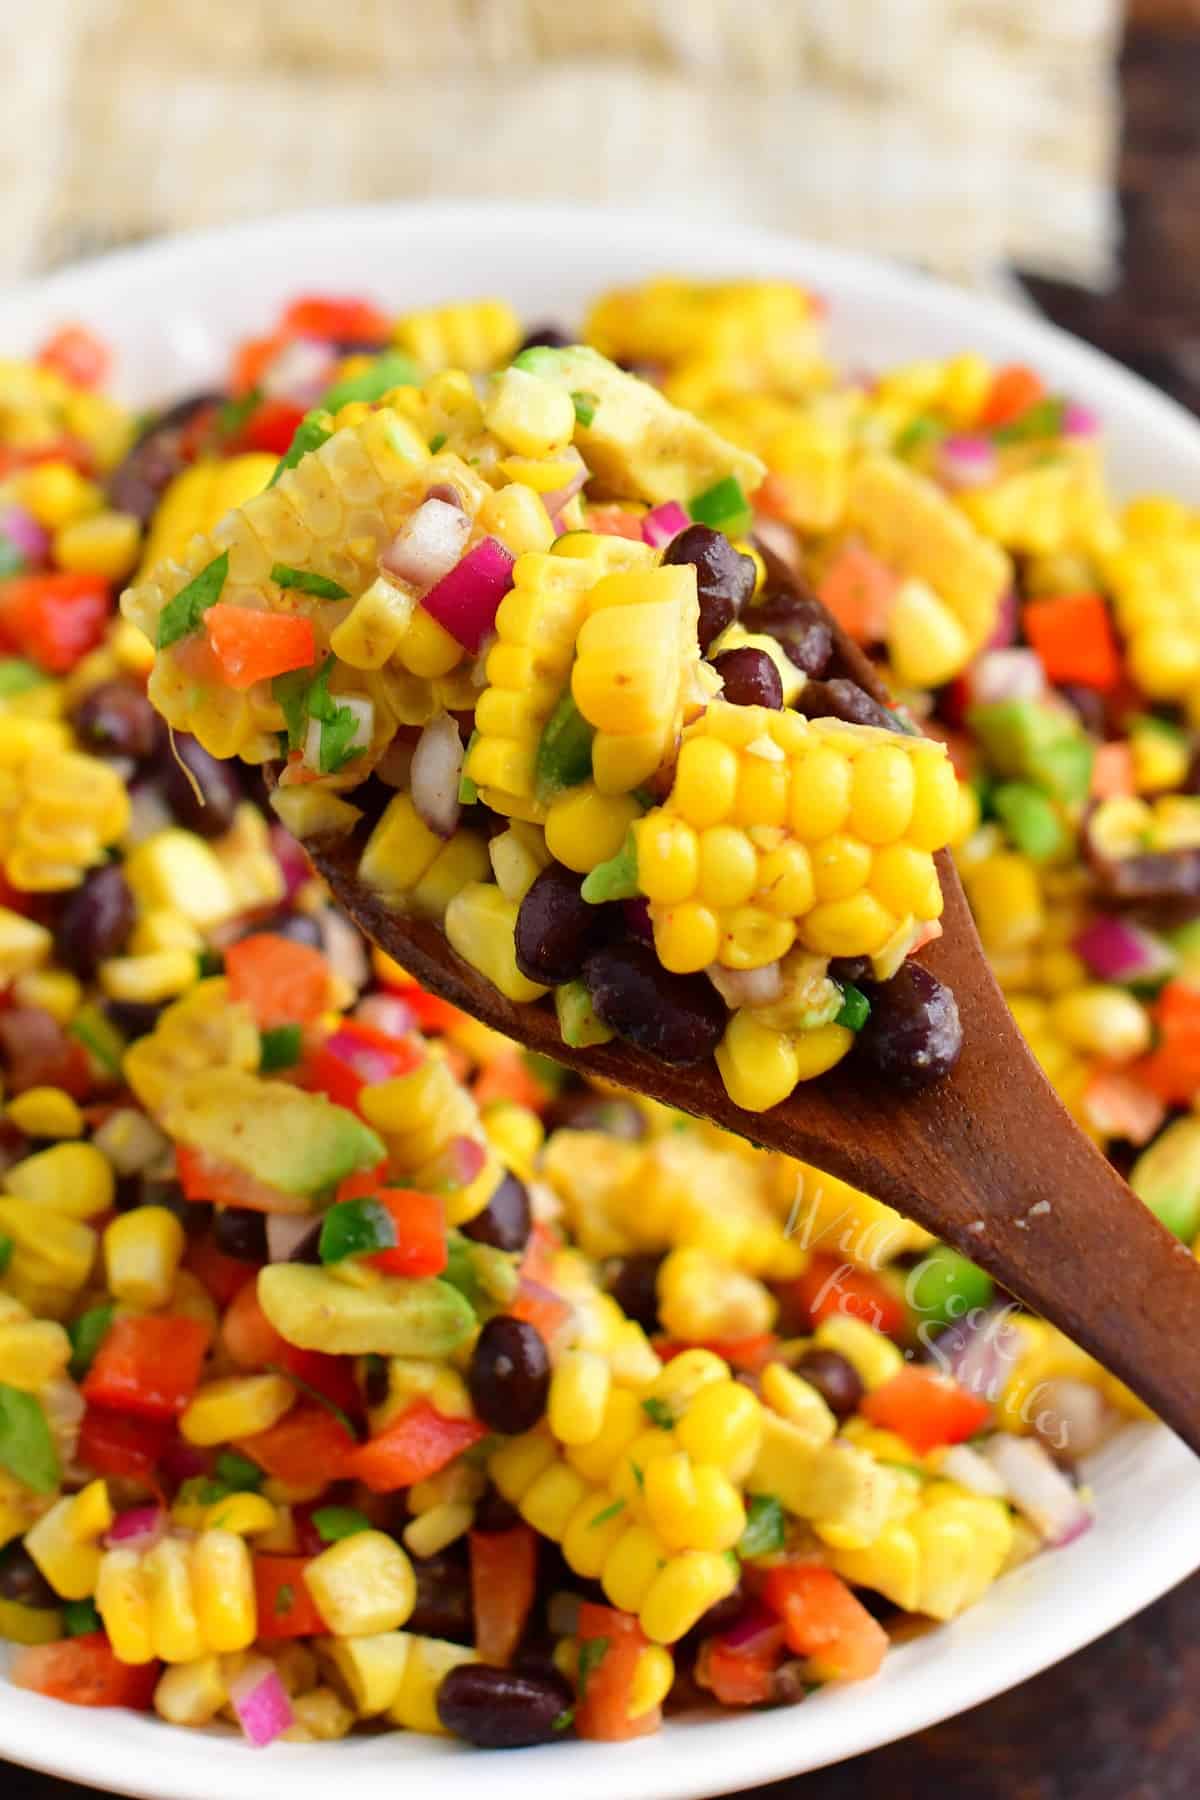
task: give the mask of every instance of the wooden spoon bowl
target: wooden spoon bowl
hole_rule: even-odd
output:
[[[951,1076],[915,1093],[888,1091],[852,1057],[766,1113],[748,1113],[730,1101],[713,1062],[680,1070],[619,1041],[581,1050],[562,1043],[552,1004],[514,1005],[452,950],[439,927],[395,913],[357,878],[365,825],[349,839],[306,845],[340,904],[368,937],[432,992],[533,1051],[722,1126],[756,1143],[814,1164],[894,1207],[967,1255],[1036,1312],[1055,1323],[1131,1387],[1200,1454],[1200,1269],[1188,1248],[1163,1227],[1071,1120],[1024,1043],[984,956],[957,874],[947,853],[937,858],[945,903],[942,935],[919,959],[955,992],[963,1024],[965,1048]],[[879,701],[888,699],[873,664],[835,627],[835,664],[828,673],[849,676]],[[787,569],[771,558],[772,581],[789,581]]]

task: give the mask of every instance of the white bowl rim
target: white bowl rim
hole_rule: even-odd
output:
[[[305,1747],[277,1746],[266,1763],[230,1735],[186,1733],[123,1711],[84,1713],[0,1684],[0,1754],[59,1777],[161,1800],[259,1800],[265,1778],[288,1783],[297,1800],[323,1800],[331,1776],[357,1780],[363,1800],[384,1800],[399,1779],[411,1800],[430,1800],[462,1782],[488,1782],[494,1800],[523,1800],[530,1782],[552,1774],[576,1800],[689,1800],[805,1772],[893,1741],[986,1700],[1036,1673],[1117,1625],[1200,1566],[1192,1525],[1200,1492],[1200,1467],[1165,1428],[1139,1424],[1125,1431],[1095,1462],[1101,1508],[1096,1528],[1073,1546],[1014,1571],[964,1618],[892,1651],[882,1674],[869,1684],[825,1690],[802,1708],[674,1723],[658,1736],[621,1745],[562,1744],[549,1751],[514,1751],[478,1764],[460,1747],[404,1734]],[[835,338],[839,303],[886,317],[885,338],[922,337],[952,350],[985,340],[989,354],[1038,362],[1112,418],[1130,469],[1147,460],[1166,470],[1165,485],[1200,503],[1200,427],[1181,407],[1096,351],[1042,320],[877,258],[773,234],[642,212],[488,201],[326,208],[194,232],[121,250],[0,293],[0,346],[23,351],[59,316],[108,322],[119,333],[126,307],[166,294],[169,303],[137,329],[148,341],[181,309],[177,279],[200,270],[214,284],[221,264],[247,289],[235,311],[218,296],[245,332],[264,326],[268,302],[305,287],[360,288],[397,238],[419,232],[443,253],[465,243],[474,254],[442,263],[461,271],[419,297],[506,289],[487,272],[522,254],[542,259],[537,280],[553,295],[603,246],[608,273],[585,288],[657,271],[781,273],[831,294]],[[389,303],[404,304],[405,293],[394,270],[379,282]]]

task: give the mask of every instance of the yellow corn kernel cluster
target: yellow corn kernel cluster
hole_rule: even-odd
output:
[[[80,437],[88,445],[99,468],[109,470],[121,459],[133,435],[134,418],[105,395],[70,383],[59,371],[34,362],[0,359],[0,418],[4,444],[28,450],[50,446],[65,433]]]
[[[156,1659],[171,1663],[188,1663],[211,1653],[229,1653],[247,1648],[256,1636],[257,1620],[252,1564],[245,1540],[231,1531],[208,1528],[191,1540],[168,1536],[145,1552],[115,1547],[100,1557],[93,1597],[116,1655],[123,1662],[137,1665]]]
[[[759,1280],[725,1264],[721,1258],[702,1248],[681,1247],[671,1250],[661,1266],[658,1277],[660,1313],[666,1332],[685,1341],[726,1340],[753,1337],[771,1330],[777,1308],[771,1293]]]
[[[446,1735],[435,1708],[438,1686],[451,1669],[480,1660],[473,1649],[444,1640],[394,1630],[375,1634],[320,1640],[317,1647],[320,1661],[332,1668],[340,1687],[348,1694],[359,1718],[387,1716],[392,1723],[427,1734]]]
[[[547,1142],[540,1171],[562,1201],[570,1235],[586,1254],[597,1257],[693,1248],[707,1252],[731,1270],[781,1281],[802,1274],[806,1260],[804,1240],[788,1235],[788,1202],[781,1206],[775,1196],[777,1177],[767,1159],[747,1160],[729,1140],[710,1144],[695,1130],[678,1130],[635,1144],[602,1132],[557,1131]]]
[[[13,1247],[0,1287],[38,1316],[59,1320],[68,1314],[73,1298],[86,1286],[95,1264],[99,1244],[98,1233],[83,1220],[111,1206],[115,1178],[104,1158],[91,1145],[68,1143],[54,1146],[13,1166],[4,1177],[6,1192],[0,1195],[0,1232],[11,1239]]]
[[[1076,549],[1090,541],[1103,513],[1104,495],[1099,442],[1075,440],[1057,443],[1052,457],[1004,472],[997,481],[959,495],[959,506],[980,531],[1009,551],[1026,555],[1051,555]]]
[[[393,330],[393,342],[431,373],[447,369],[462,370],[471,374],[485,373],[509,361],[520,345],[523,331],[510,304],[500,299],[479,299],[416,311],[397,318]]]
[[[1138,686],[1155,701],[1174,701],[1186,706],[1193,725],[1200,719],[1200,513],[1166,497],[1148,496],[1129,505],[1122,516],[1115,542],[1100,559],[1123,637],[1129,669]]]
[[[195,536],[207,537],[230,511],[242,505],[268,485],[278,460],[270,454],[253,452],[221,460],[201,460],[185,468],[171,480],[159,501],[144,545],[138,580],[148,577],[159,564],[182,557]]]
[[[408,915],[442,921],[454,896],[470,883],[479,882],[490,871],[487,845],[479,835],[462,829],[447,841],[433,833],[419,815],[409,793],[395,793],[371,833],[360,859],[359,878]]]
[[[0,856],[6,876],[13,886],[29,892],[61,891],[78,885],[87,869],[103,861],[105,850],[125,833],[131,813],[123,781],[108,763],[67,748],[64,728],[54,722],[0,715]]]
[[[953,1618],[981,1597],[1005,1566],[1013,1541],[1012,1518],[1004,1502],[969,1492],[951,1481],[934,1481],[925,1486],[910,1513],[888,1522],[870,1545],[831,1549],[830,1565],[848,1581],[879,1591],[899,1607],[944,1621]]]
[[[477,735],[466,761],[465,772],[477,785],[486,804],[511,818],[543,822],[547,809],[536,797],[535,766],[539,738],[567,683],[588,591],[597,579],[598,567],[591,559],[532,552],[518,557],[513,570],[513,587],[499,606],[495,623],[497,639],[488,654],[485,671],[488,684],[479,696],[475,717]]]
[[[796,941],[818,956],[877,955],[900,932],[940,916],[942,900],[931,852],[944,846],[957,819],[957,782],[943,750],[929,740],[716,701],[685,734],[670,796],[635,825],[639,887],[649,900],[658,957],[672,971],[689,972],[717,963],[735,970],[755,969],[784,957]]]
[[[833,1251],[858,1266],[879,1268],[903,1254],[924,1249],[934,1242],[932,1235],[891,1208],[821,1170],[790,1158],[772,1157],[771,1182],[774,1201],[795,1252]]]
[[[394,1176],[420,1188],[425,1179],[444,1185],[447,1172],[437,1166],[456,1138],[482,1139],[483,1134],[474,1100],[443,1058],[431,1054],[411,1072],[364,1088],[360,1097],[362,1116],[381,1136],[387,1148],[389,1168]],[[498,1156],[489,1149],[484,1166],[473,1182],[446,1195],[446,1216],[450,1225],[465,1223],[485,1208],[504,1171]]]
[[[1000,600],[1013,581],[1010,559],[998,545],[988,541],[935,484],[892,457],[865,456],[852,473],[847,507],[846,522],[888,566],[902,576],[920,580],[947,607],[965,633],[968,652],[981,648],[993,630]]]
[[[597,730],[592,744],[592,767],[596,786],[602,794],[626,794],[649,778],[669,755],[684,707],[699,700],[696,577],[692,565],[668,565],[653,569],[604,576],[587,595],[586,615],[578,634],[570,689],[581,714]]]
[[[161,1111],[181,1081],[189,1076],[216,1069],[258,1070],[260,1055],[259,1033],[248,1008],[230,998],[228,982],[222,977],[203,980],[161,1013],[153,1031],[136,1040],[125,1054],[123,1072],[131,1090],[152,1115]]]

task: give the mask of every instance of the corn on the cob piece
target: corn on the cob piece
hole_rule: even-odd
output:
[[[248,1008],[232,999],[224,977],[204,980],[163,1011],[153,1031],[136,1040],[126,1053],[123,1073],[134,1093],[152,1114],[159,1112],[185,1077],[210,1069],[227,1068],[250,1072],[258,1069],[261,1052],[259,1034]]]
[[[925,1487],[915,1508],[903,1518],[890,1521],[869,1546],[832,1548],[828,1554],[831,1566],[851,1582],[877,1590],[903,1609],[943,1620],[951,1619],[982,1596],[1004,1568],[1013,1540],[1013,1524],[1008,1508],[1002,1501],[971,1493],[950,1481],[935,1481]]]
[[[251,1558],[244,1540],[231,1531],[206,1529],[190,1542],[168,1536],[144,1553],[118,1547],[105,1552],[99,1560],[95,1582],[95,1602],[116,1654],[125,1663],[140,1664],[157,1658],[170,1663],[187,1663],[211,1653],[229,1653],[247,1648],[255,1638],[257,1619]]]
[[[63,891],[79,884],[87,869],[102,861],[107,848],[125,834],[130,814],[128,797],[119,775],[105,762],[64,747],[63,728],[52,722],[0,716],[0,854],[5,874],[13,886],[29,892]]]
[[[143,548],[137,580],[145,580],[160,563],[181,558],[195,536],[207,537],[228,513],[265,489],[273,475],[277,459],[269,454],[253,452],[218,461],[198,461],[175,475],[164,491],[156,509]]]
[[[511,359],[521,342],[521,326],[510,304],[500,299],[483,299],[448,304],[403,315],[394,324],[393,341],[430,372],[451,369],[477,374],[495,369]]]

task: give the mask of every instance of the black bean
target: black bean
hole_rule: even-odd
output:
[[[179,1219],[189,1233],[198,1233],[212,1225],[213,1209],[209,1203],[188,1201],[178,1181],[141,1175],[137,1180],[138,1193],[134,1205],[163,1207]],[[120,1208],[120,1194],[117,1202]]]
[[[842,678],[829,681],[808,681],[793,703],[795,710],[809,718],[832,717],[856,724],[872,726],[907,735],[904,727],[890,710],[874,699],[858,683]]]
[[[261,1263],[267,1260],[266,1220],[263,1213],[240,1207],[219,1207],[214,1214],[213,1235],[217,1248],[226,1256],[248,1263]]]
[[[661,1254],[639,1254],[622,1259],[607,1284],[608,1290],[626,1316],[641,1325],[649,1335],[661,1330],[658,1311],[657,1276],[664,1258]]]
[[[962,1045],[962,1029],[953,992],[919,963],[908,959],[888,982],[870,986],[871,1015],[857,1035],[855,1050],[884,1080],[902,1088],[922,1086],[946,1076],[958,1060]]]
[[[462,1664],[444,1676],[437,1694],[437,1715],[448,1731],[480,1747],[495,1749],[521,1747],[550,1742],[564,1733],[563,1716],[573,1704],[573,1693],[564,1678],[556,1673],[539,1676],[481,1664]]]
[[[1104,698],[1097,690],[1076,684],[1061,684],[1057,690],[1078,715],[1086,730],[1101,738],[1106,735],[1106,710]]]
[[[233,822],[236,807],[242,797],[242,787],[233,765],[213,758],[192,736],[178,732],[175,736],[175,755],[165,761],[164,790],[166,801],[179,824],[206,838],[218,837],[228,831]],[[198,798],[193,783],[178,762],[183,763],[194,778],[202,798]]]
[[[561,1094],[552,1103],[546,1114],[547,1130],[564,1129],[602,1132],[626,1141],[635,1142],[646,1136],[648,1128],[646,1117],[633,1102],[617,1099],[607,1099],[589,1090],[579,1089]]]
[[[61,1604],[58,1597],[28,1553],[20,1543],[12,1543],[0,1553],[0,1598],[35,1608],[56,1608]]]
[[[811,679],[819,678],[825,673],[833,653],[833,634],[828,614],[816,600],[788,592],[781,592],[766,597],[749,615],[747,622],[754,630],[766,632],[777,640],[791,662]]]
[[[390,1390],[390,1378],[387,1360],[381,1356],[370,1354],[365,1359],[362,1376],[362,1385],[363,1395],[368,1407],[373,1408],[380,1406],[387,1400]]]
[[[836,1418],[840,1421],[855,1413],[863,1395],[863,1384],[856,1370],[846,1357],[834,1351],[818,1347],[807,1350],[794,1365],[795,1372],[819,1392]]]
[[[589,904],[581,895],[583,877],[553,862],[538,875],[520,903],[515,930],[515,952],[518,969],[529,979],[545,985],[558,985],[578,978],[587,955],[609,930],[609,917],[606,908]]]
[[[72,725],[82,748],[94,755],[127,757],[141,763],[154,756],[161,743],[161,729],[157,715],[143,690],[130,680],[114,679],[97,685],[87,693],[73,712]]]
[[[503,1314],[486,1322],[472,1352],[467,1384],[477,1414],[490,1429],[511,1436],[531,1429],[544,1414],[550,1380],[550,1363],[546,1344],[532,1324]]]
[[[561,348],[567,347],[575,341],[553,324],[544,324],[533,328],[521,343],[521,351],[536,347]]]
[[[134,515],[143,525],[149,522],[167,485],[185,464],[182,449],[184,429],[202,412],[219,406],[224,396],[218,393],[202,392],[188,397],[174,405],[149,424],[108,479],[107,496],[113,508]]]
[[[862,985],[872,980],[873,974],[871,959],[865,956],[832,958],[828,966],[829,978],[841,984]]]
[[[651,948],[635,942],[593,951],[584,965],[583,976],[598,1018],[624,1040],[674,1066],[690,1066],[710,1056],[719,1043],[727,1021],[726,1007],[712,984],[704,975],[675,975],[663,969]]]
[[[773,1672],[771,1680],[771,1701],[778,1705],[794,1705],[804,1700],[813,1682],[805,1660],[792,1658],[784,1662]]]
[[[297,1241],[286,1259],[290,1262],[314,1266],[321,1264],[319,1245],[323,1220],[319,1217],[313,1223],[309,1230]]]
[[[696,523],[678,534],[667,547],[663,556],[664,563],[677,565],[692,564],[696,570],[699,610],[698,638],[701,650],[706,652],[710,644],[726,629],[753,594],[758,573],[753,560],[735,549],[724,533]]]
[[[86,978],[94,975],[100,963],[122,951],[134,926],[136,915],[134,897],[118,864],[110,864],[89,873],[79,887],[69,894],[59,915],[55,933],[56,950],[61,961],[77,974]]]
[[[522,1251],[528,1241],[532,1226],[530,1198],[524,1183],[510,1171],[506,1171],[482,1212],[460,1226],[463,1234],[474,1241],[501,1251],[513,1253]]]
[[[145,1035],[153,1030],[165,1007],[165,1003],[135,1002],[109,1000],[104,1003],[104,1011],[118,1031],[126,1038],[131,1040]]]
[[[443,1552],[424,1559],[412,1558],[416,1587],[416,1596],[413,1611],[406,1622],[407,1629],[419,1635],[430,1636],[458,1643],[470,1643],[475,1635],[469,1573],[465,1559],[450,1552]]]
[[[244,937],[268,933],[286,938],[294,942],[319,949],[324,949],[324,939],[319,920],[312,914],[289,910],[248,925],[240,935]]]
[[[760,706],[779,711],[783,705],[783,686],[776,664],[764,650],[749,646],[741,646],[725,651],[713,660],[713,666],[724,682],[723,699],[737,706]]]
[[[517,1509],[489,1484],[482,1498],[476,1503],[473,1527],[475,1531],[490,1534],[507,1532],[521,1524],[521,1517]]]

